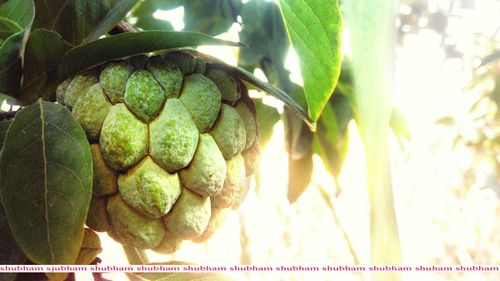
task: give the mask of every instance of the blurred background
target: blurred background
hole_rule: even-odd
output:
[[[402,247],[404,263],[410,265],[500,265],[500,0],[400,0],[396,26],[399,35],[396,53],[395,109],[391,122],[390,151],[395,205]],[[350,99],[353,90],[349,69],[349,29],[345,28],[343,37],[344,64],[338,86],[319,123],[318,132],[313,134],[277,100],[262,93],[250,91],[257,104],[263,150],[261,166],[246,200],[239,210],[232,212],[223,226],[208,242],[201,244],[185,242],[176,254],[168,256],[147,252],[151,262],[178,260],[207,265],[229,266],[241,264],[323,266],[369,264],[369,205],[363,147],[353,117]],[[127,17],[128,22],[142,29],[187,30],[204,32],[221,38],[245,43],[250,48],[200,47],[199,51],[218,57],[229,64],[241,66],[298,98],[303,100],[302,85],[297,56],[288,42],[278,6],[273,1],[255,0],[166,1],[144,0]],[[368,277],[358,273],[250,272],[233,275],[238,280],[364,280]],[[403,280],[499,280],[499,273],[407,273]],[[103,265],[128,264],[121,247],[105,234],[101,234],[104,250],[99,256]],[[125,277],[118,274],[104,274],[107,279],[120,280]],[[81,273],[79,279],[92,278]]]

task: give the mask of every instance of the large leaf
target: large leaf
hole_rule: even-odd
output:
[[[0,180],[1,194],[9,224],[14,238],[28,258],[35,263],[46,264],[73,264],[77,257],[82,243],[84,224],[90,202],[92,182],[92,165],[89,145],[84,132],[80,125],[73,119],[69,111],[61,105],[39,101],[18,112],[7,133],[0,160],[0,171],[2,176]]]
[[[43,29],[38,29],[33,31],[28,39],[25,50],[24,76],[23,83],[21,90],[16,97],[22,104],[29,104],[41,97],[48,100],[54,93],[57,86],[56,71],[57,66],[63,56],[71,47],[67,42],[63,40],[61,36],[55,32]]]
[[[194,31],[206,33],[212,35],[217,35],[227,31],[236,20],[241,4],[241,0],[206,0],[200,1],[187,0],[183,1],[176,1],[183,5],[185,13],[184,16],[184,21],[185,25],[184,30],[189,31]]]
[[[94,28],[84,41],[86,42],[98,39],[102,35],[112,29],[117,23],[121,21],[134,6],[140,0],[121,0],[116,3],[113,7],[106,15]]]
[[[293,45],[300,59],[300,66],[304,84],[304,88],[308,104],[309,115],[313,121],[317,120],[333,91],[335,87],[340,73],[341,65],[341,38],[342,22],[340,9],[337,1],[325,0],[280,0],[280,4],[288,31]]]
[[[356,119],[365,148],[368,174],[368,184],[370,200],[371,248],[371,264],[397,264],[401,262],[401,252],[397,225],[393,201],[387,138],[393,103],[392,99],[394,75],[394,65],[396,37],[395,14],[397,1],[355,0],[344,1],[347,24],[351,31],[352,63],[355,90],[354,92]],[[400,280],[400,274],[393,272],[373,273],[373,280]]]
[[[21,30],[9,36],[0,46],[0,93],[12,95],[19,89],[22,77],[22,53],[25,36],[30,28],[34,17],[34,5],[32,0],[11,0],[0,5],[0,17],[1,17],[18,26]]]
[[[0,121],[0,151],[3,146],[4,140],[10,125],[12,122],[12,120],[4,120]]]
[[[131,7],[133,1],[121,0],[105,0],[99,1],[77,0],[60,0],[40,1],[35,3],[37,12],[35,20],[33,24],[34,28],[44,28],[53,30],[62,35],[65,40],[74,45],[77,45],[87,39],[96,39],[122,18]]]
[[[353,116],[351,105],[347,97],[339,93],[335,93],[325,107],[323,112],[319,120],[318,129],[314,136],[313,145],[313,152],[319,155],[328,171],[335,177],[339,175],[341,168],[346,156],[348,148],[348,142],[347,125],[352,120]]]
[[[72,76],[78,72],[109,61],[134,55],[166,49],[197,46],[202,45],[217,45],[240,46],[237,43],[216,39],[202,33],[190,32],[156,31],[142,31],[144,32],[124,33],[96,40],[76,47],[72,49],[62,58],[62,62],[59,68],[59,77],[63,79]]]
[[[264,61],[271,64],[274,70],[283,70],[283,66],[289,45],[288,36],[286,32],[282,16],[278,6],[272,2],[261,0],[254,0],[244,4],[241,10],[242,26],[242,31],[239,33],[240,41],[249,47],[240,50],[238,61],[239,65],[251,71],[257,67],[264,67],[260,64]]]
[[[253,99],[256,108],[257,118],[259,126],[259,141],[262,147],[265,147],[267,143],[271,138],[273,133],[274,125],[280,120],[280,116],[276,108],[270,106],[265,104],[261,100]]]
[[[15,22],[9,19],[0,17],[0,43],[15,33],[22,31],[22,28]]]

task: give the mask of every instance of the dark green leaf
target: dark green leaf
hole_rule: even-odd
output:
[[[151,16],[147,17],[143,17],[139,18],[135,26],[142,29],[143,30],[162,30],[169,31],[173,30],[173,27],[169,21],[168,21],[157,19]]]
[[[279,7],[275,3],[261,0],[254,0],[244,4],[241,10],[242,26],[242,30],[239,34],[241,42],[249,47],[240,50],[238,62],[239,65],[251,71],[262,63],[263,60],[271,64],[274,68],[283,67],[289,45],[289,41]]]
[[[279,0],[287,28],[293,45],[300,59],[300,67],[304,82],[304,87],[309,109],[309,115],[313,121],[317,120],[332,93],[336,85],[340,73],[341,65],[341,39],[342,21],[340,9],[337,1],[325,0]]]
[[[94,28],[84,41],[86,42],[98,39],[102,35],[112,29],[117,23],[121,21],[134,6],[140,0],[121,0],[116,3],[113,7],[106,15]]]
[[[340,93],[335,93],[325,107],[319,121],[318,129],[314,137],[313,144],[313,152],[319,155],[328,171],[335,177],[339,174],[346,156],[348,149],[348,142],[347,125],[353,118],[352,108],[348,98]]]
[[[33,26],[35,28],[44,28],[53,30],[62,35],[65,40],[74,45],[78,45],[90,35],[96,31],[96,29],[108,15],[116,3],[121,3],[121,1],[115,0],[90,1],[86,0],[62,0],[38,1],[35,2],[37,12]],[[111,20],[109,20],[106,26],[110,24]],[[110,19],[115,20],[114,16]]]
[[[16,23],[22,30],[9,36],[0,46],[0,92],[4,94],[13,95],[16,93],[20,86],[22,77],[22,57],[21,50],[23,50],[25,36],[28,32],[34,17],[34,5],[32,0],[10,0],[0,6],[0,16]]]
[[[265,147],[267,143],[270,139],[272,137],[274,126],[280,119],[280,116],[276,109],[276,108],[266,105],[260,100],[253,99],[256,108],[258,124],[259,124],[259,138],[261,146]]]
[[[3,42],[0,48],[0,92],[10,95],[14,95],[18,90],[20,86],[21,82],[22,74],[22,66],[20,50],[24,34],[21,32],[13,35]]]
[[[73,264],[77,257],[82,243],[84,224],[90,202],[92,182],[92,166],[90,148],[83,129],[72,117],[70,112],[63,106],[53,103],[39,101],[18,112],[6,135],[0,161],[0,171],[2,176],[0,180],[1,194],[6,213],[13,236],[27,257],[33,262],[43,264]]]
[[[1,121],[0,122],[0,151],[3,146],[4,140],[4,139],[6,135],[10,125],[12,122],[12,120],[3,120]]]
[[[188,32],[158,31],[142,31],[144,32],[124,33],[96,40],[76,47],[72,49],[62,58],[62,62],[59,68],[59,76],[63,79],[71,76],[79,72],[108,61],[134,55],[166,49],[197,46],[202,45],[217,45],[240,46],[236,43],[217,39],[200,33]]]
[[[39,98],[51,99],[59,82],[56,76],[56,68],[62,57],[71,47],[67,42],[63,40],[61,36],[55,32],[43,29],[38,29],[33,31],[28,39],[25,50],[24,76],[23,83],[20,93],[16,97],[22,104],[31,104]]]
[[[227,31],[235,21],[241,6],[241,0],[210,0],[196,1],[188,0],[186,1],[180,1],[184,7],[184,21],[185,25],[184,30],[200,32],[212,35],[217,35]]]

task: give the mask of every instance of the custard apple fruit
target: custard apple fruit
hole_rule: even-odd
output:
[[[86,224],[95,231],[106,232],[118,242],[142,249],[151,249],[163,253],[175,253],[183,240],[206,241],[224,221],[229,212],[240,205],[248,190],[248,178],[254,173],[259,161],[260,147],[254,106],[243,83],[216,64],[209,63],[188,53],[175,52],[164,55],[146,58],[143,64],[134,63],[134,59],[113,61],[67,80],[60,84],[56,91],[57,102],[67,106],[86,132],[91,148],[94,169],[93,194]]]

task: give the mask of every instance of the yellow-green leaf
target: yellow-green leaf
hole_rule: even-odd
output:
[[[280,4],[287,29],[289,33],[292,44],[298,55],[300,60],[300,67],[304,83],[304,89],[308,105],[309,115],[313,121],[317,120],[331,95],[336,85],[340,73],[341,65],[341,41],[342,19],[339,5],[336,0],[280,0]]]

